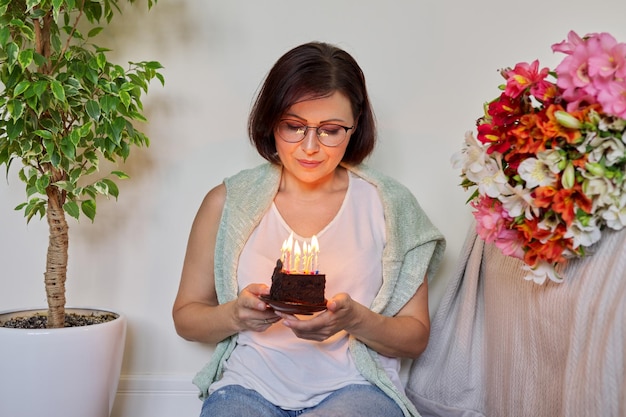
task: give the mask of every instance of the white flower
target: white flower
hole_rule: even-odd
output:
[[[603,131],[611,131],[626,132],[626,120],[618,118],[609,118],[601,117],[596,113],[599,120],[597,124],[598,128]]]
[[[624,144],[621,140],[614,137],[607,137],[605,138],[597,136],[589,143],[594,148],[589,155],[588,162],[600,162],[604,156],[606,165],[607,166],[611,166],[623,159],[625,151]]]
[[[610,206],[602,214],[602,218],[606,221],[607,226],[615,230],[620,230],[626,226],[626,194],[622,194],[617,203]]]
[[[576,146],[576,150],[582,154],[586,154],[587,152],[587,147],[590,142],[597,136],[597,132],[591,131],[585,133],[584,138],[582,142]]]
[[[584,181],[582,187],[583,193],[592,200],[592,212],[594,212],[600,208],[611,205],[613,203],[616,193],[616,187],[610,180],[605,177],[597,177],[587,174],[587,170],[583,172],[583,177],[592,177]]]
[[[544,284],[547,278],[557,283],[561,283],[563,279],[556,271],[553,265],[543,261],[539,261],[535,267],[531,267],[525,263],[522,268],[530,273],[523,278],[527,280],[531,280],[537,284],[541,285]]]
[[[601,239],[601,229],[597,226],[595,218],[591,218],[588,225],[584,225],[577,220],[572,223],[564,235],[565,238],[573,238],[573,248],[575,249],[580,246],[587,247],[592,245]]]
[[[514,187],[506,187],[509,192],[505,195],[501,195],[498,199],[502,202],[503,208],[506,210],[510,217],[515,218],[523,214],[526,219],[530,220],[534,217],[539,215],[539,208],[533,204],[533,198],[530,190],[524,188],[519,184]]]
[[[556,176],[551,172],[548,166],[543,162],[535,158],[530,157],[526,159],[519,165],[518,170],[519,175],[526,183],[527,188],[534,188],[538,186],[545,186],[554,184],[556,180]]]
[[[486,163],[483,170],[478,173],[472,178],[467,177],[478,185],[479,192],[493,198],[498,198],[502,193],[506,191],[507,178],[495,160],[490,159]]]
[[[559,151],[551,149],[537,153],[537,158],[547,166],[552,173],[556,174],[562,171],[562,166],[564,166],[566,161],[563,155]]]
[[[472,132],[467,132],[465,136],[465,143],[462,151],[454,154],[451,159],[453,167],[461,170],[464,176],[470,181],[477,184],[485,177],[489,177],[493,175],[493,167],[489,166],[492,162],[486,152],[486,148],[475,139]]]

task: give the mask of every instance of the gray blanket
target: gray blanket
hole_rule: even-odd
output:
[[[492,245],[485,245],[471,227],[461,254],[457,270],[450,282],[432,322],[431,338],[427,350],[413,364],[408,375],[407,394],[423,416],[487,417],[626,416],[626,231],[606,231],[593,256],[572,260],[556,268],[566,279],[560,284],[549,282],[541,286],[523,279],[524,274],[521,261],[503,255]]]

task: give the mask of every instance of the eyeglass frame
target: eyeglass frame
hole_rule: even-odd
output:
[[[302,135],[302,138],[296,141],[290,141],[286,140],[283,136],[278,133],[279,138],[285,142],[288,143],[294,144],[302,142],[306,137],[309,128],[315,129],[316,136],[319,142],[323,145],[329,147],[336,147],[340,145],[346,141],[348,131],[354,129],[355,125],[349,126],[351,127],[341,125],[336,123],[325,123],[321,125],[316,126],[312,126],[306,125],[298,120],[292,119],[281,119],[276,126],[276,131],[278,131],[278,127],[282,122],[290,121],[302,124],[302,127],[304,127],[304,131]],[[345,135],[342,141],[334,145],[328,145],[324,143],[320,136],[319,128],[323,126],[329,126],[327,125],[337,126],[343,128],[345,131]]]

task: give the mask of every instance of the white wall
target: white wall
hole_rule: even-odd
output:
[[[485,101],[496,96],[500,68],[539,58],[543,64],[553,66],[559,57],[551,53],[550,45],[565,38],[571,28],[580,33],[607,31],[626,42],[625,0],[529,0],[519,3],[490,0],[461,1],[429,0],[378,1],[370,0],[322,0],[307,2],[281,0],[255,1],[161,0],[149,14],[135,7],[115,23],[109,35],[99,42],[114,49],[120,61],[154,59],[165,65],[166,87],[155,84],[144,104],[150,121],[144,130],[152,140],[151,148],[134,153],[125,168],[133,178],[122,184],[119,202],[99,201],[96,223],[71,221],[70,264],[67,295],[69,305],[105,306],[126,313],[130,323],[122,381],[113,416],[118,417],[197,415],[200,405],[189,379],[210,357],[213,348],[183,341],[174,332],[170,312],[177,286],[189,229],[196,210],[206,191],[227,176],[261,161],[246,139],[246,118],[255,92],[274,61],[291,47],[314,39],[335,43],[352,53],[364,69],[380,129],[380,143],[370,163],[402,181],[413,191],[428,214],[449,240],[443,268],[432,288],[432,308],[437,304],[445,281],[452,273],[471,215],[465,201],[468,195],[458,187],[458,174],[450,167],[449,158],[460,147],[465,131],[472,129]],[[0,289],[0,310],[44,305],[43,277],[47,233],[45,221],[33,220],[29,226],[13,208],[23,200],[23,186],[12,173],[0,189],[0,281],[8,287]]]

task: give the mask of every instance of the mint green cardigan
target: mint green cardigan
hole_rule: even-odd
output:
[[[370,307],[372,311],[389,316],[397,314],[413,295],[422,283],[425,276],[433,277],[440,262],[445,248],[445,239],[427,217],[410,191],[397,181],[363,165],[344,167],[377,187],[384,208],[387,242],[383,254],[383,283]],[[227,190],[225,203],[217,235],[215,254],[215,284],[219,304],[235,300],[238,295],[237,273],[238,259],[247,240],[271,205],[277,192],[281,176],[281,166],[265,163],[254,168],[242,171],[224,181]],[[377,386],[398,403],[406,416],[420,416],[403,391],[399,392],[380,365],[377,353],[352,336],[349,342],[349,348],[359,370],[368,381]],[[200,390],[200,399],[206,398],[210,384],[220,378],[225,360],[229,357],[236,345],[237,336],[235,335],[218,343],[210,361],[192,380]]]

